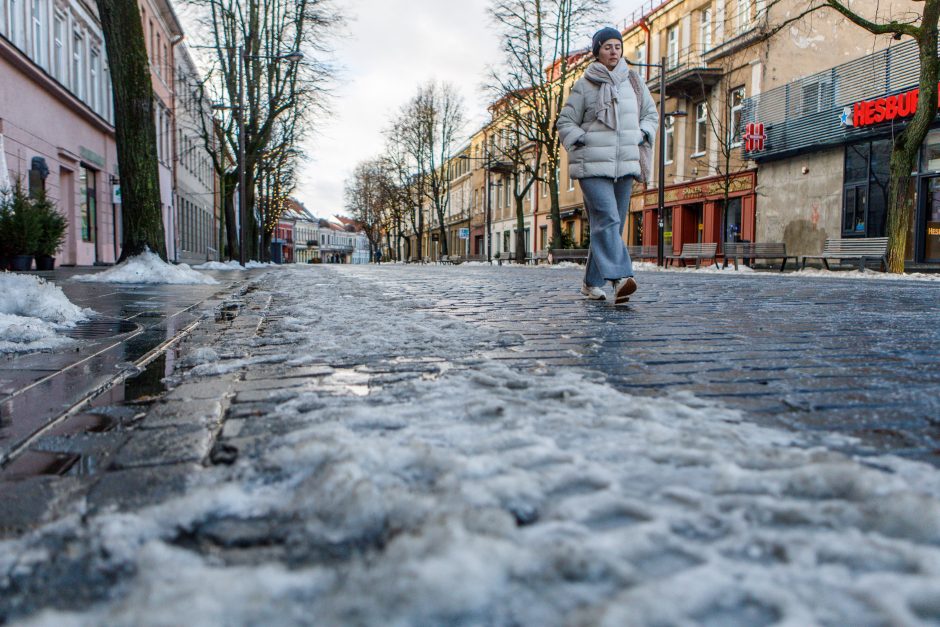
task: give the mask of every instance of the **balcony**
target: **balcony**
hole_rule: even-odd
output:
[[[705,97],[712,86],[719,83],[725,71],[720,67],[709,66],[703,53],[701,45],[695,45],[680,51],[667,60],[665,79],[666,95],[670,97],[685,98],[696,100]],[[660,68],[652,68],[654,72],[648,80],[648,86],[651,92],[658,93],[660,81]]]

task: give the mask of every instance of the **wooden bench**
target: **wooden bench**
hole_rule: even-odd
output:
[[[458,255],[444,255],[440,257],[439,262],[442,264],[456,265],[462,263],[462,258]]]
[[[739,260],[748,260],[752,263],[756,259],[781,259],[780,272],[784,271],[788,260],[793,258],[795,265],[799,261],[797,256],[787,255],[785,242],[759,242],[755,243],[741,242],[724,242],[724,261],[722,267],[726,268],[730,259],[733,263],[735,270],[739,270]]]
[[[717,250],[717,243],[688,243],[683,245],[680,254],[676,255],[668,255],[664,256],[666,267],[671,261],[674,266],[676,261],[682,261],[695,260],[696,264],[695,267],[699,268],[703,259],[712,259],[717,269],[719,266],[716,258]]]
[[[631,260],[639,260],[650,259],[657,260],[658,256],[657,245],[644,246],[632,245],[627,247]]]
[[[549,250],[549,258],[551,259],[551,263],[556,264],[565,261],[573,261],[579,263],[586,263],[588,255],[589,249],[564,249],[554,248]]]
[[[472,255],[466,255],[462,257],[463,260],[469,262],[486,262],[486,255],[480,254],[474,254]]]
[[[888,237],[882,237],[878,238],[860,238],[826,239],[824,245],[822,253],[818,255],[808,255],[803,257],[801,268],[805,268],[807,259],[821,259],[827,270],[830,269],[828,259],[859,259],[858,270],[864,272],[866,260],[878,260],[883,271],[887,270],[887,255]]]

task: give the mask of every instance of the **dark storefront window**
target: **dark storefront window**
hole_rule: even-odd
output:
[[[885,222],[888,200],[889,163],[892,145],[890,140],[871,141],[846,147],[844,176],[842,237],[882,237],[885,233]]]
[[[926,220],[924,238],[924,259],[930,261],[940,261],[940,176],[928,179],[927,185],[926,212],[925,216]]]
[[[631,214],[633,225],[631,243],[634,245],[642,245],[643,241],[643,212],[635,212]]]
[[[663,239],[664,243],[664,249],[668,251],[672,250],[673,240],[673,210],[670,206],[663,208],[663,229],[664,235]]]
[[[82,240],[87,242],[91,242],[95,241],[96,210],[96,180],[95,171],[84,167],[80,169],[79,190]]]
[[[728,200],[726,215],[725,236],[724,241],[731,242],[741,242],[741,237],[742,217],[741,202],[741,198],[733,198]]]

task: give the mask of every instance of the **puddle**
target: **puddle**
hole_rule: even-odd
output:
[[[371,378],[369,374],[360,372],[354,369],[346,369],[336,368],[333,373],[323,379],[317,387],[331,389],[339,393],[344,393],[356,396],[368,396],[370,392],[369,382]]]
[[[0,480],[16,480],[39,475],[90,476],[107,469],[111,458],[123,444],[125,432],[143,416],[150,402],[167,392],[163,380],[173,368],[178,355],[178,349],[170,349],[159,356],[138,374],[129,378],[98,396],[79,412],[67,418],[43,434],[28,449],[0,471]]]
[[[109,338],[125,334],[140,329],[138,324],[126,320],[103,318],[93,318],[86,321],[77,323],[74,327],[69,329],[64,333],[69,337],[75,339],[88,339]]]

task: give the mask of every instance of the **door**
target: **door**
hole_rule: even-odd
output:
[[[924,261],[929,262],[940,262],[940,177],[933,177],[926,180],[926,187],[924,213],[923,243]]]

